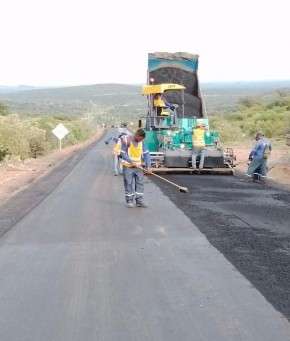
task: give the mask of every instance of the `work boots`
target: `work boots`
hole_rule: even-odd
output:
[[[148,207],[148,203],[147,203],[142,200],[136,200],[136,206],[139,207]],[[134,207],[134,205],[133,201],[127,201],[126,204],[127,207],[132,208]]]
[[[136,200],[136,206],[139,207],[145,207],[143,208],[148,207],[148,203],[147,203],[142,200]]]

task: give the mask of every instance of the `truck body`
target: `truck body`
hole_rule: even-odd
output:
[[[182,52],[174,53],[162,52],[148,53],[147,83],[142,89],[142,95],[147,96],[147,101],[148,111],[146,117],[141,118],[145,121],[146,138],[145,141],[149,148],[152,160],[153,167],[162,171],[191,171],[191,159],[193,148],[193,144],[192,133],[197,124],[202,124],[205,130],[205,158],[203,171],[223,169],[233,173],[234,161],[235,158],[231,147],[224,151],[220,144],[218,132],[210,130],[209,122],[207,117],[206,110],[198,80],[198,55]],[[172,123],[172,117],[167,113],[165,107],[160,115],[155,105],[156,94],[161,94],[165,96],[167,101],[174,104],[174,110],[176,117],[176,122]],[[142,126],[142,120],[139,120],[139,126]]]

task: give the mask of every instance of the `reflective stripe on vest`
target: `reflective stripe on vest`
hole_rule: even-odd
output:
[[[193,135],[193,147],[205,147],[205,142],[204,137],[205,131],[202,129],[198,129],[198,128],[193,130],[194,134]]]
[[[143,144],[142,141],[138,143],[135,147],[131,141],[130,145],[127,150],[127,154],[131,160],[135,162],[137,165],[141,165],[142,163]],[[122,160],[122,165],[126,167],[131,167],[131,163],[129,163],[123,159]]]

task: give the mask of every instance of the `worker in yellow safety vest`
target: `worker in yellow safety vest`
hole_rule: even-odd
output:
[[[179,105],[175,104],[169,102],[163,97],[161,93],[157,93],[156,95],[155,93],[154,99],[153,106],[156,107],[158,116],[169,116],[170,114],[171,121],[170,125],[176,125],[177,123],[177,118],[176,109],[178,106]]]
[[[198,122],[192,134],[193,149],[192,158],[192,163],[191,168],[196,169],[196,163],[197,157],[200,157],[199,164],[199,169],[203,169],[204,164],[205,152],[206,148],[205,147],[205,131],[203,126],[199,123]]]
[[[123,174],[123,166],[122,166],[120,154],[122,145],[122,141],[126,139],[128,135],[126,132],[122,132],[118,137],[112,136],[105,140],[105,143],[108,145],[110,141],[114,141],[115,143],[113,150],[113,158],[114,156],[113,163],[113,167],[114,175],[117,176],[119,175],[117,174]]]
[[[122,141],[122,146],[120,155],[122,159],[125,194],[125,198],[127,207],[134,208],[134,199],[135,199],[137,207],[147,207],[148,205],[143,198],[144,187],[143,178],[144,176],[142,166],[142,162],[145,161],[146,173],[148,174],[152,173],[151,166],[151,160],[149,150],[144,141],[146,134],[143,129],[138,129],[133,135],[129,135],[127,139]]]

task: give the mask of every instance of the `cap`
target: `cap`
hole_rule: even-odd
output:
[[[264,136],[264,132],[261,131],[257,131],[254,136],[256,137],[259,136]]]

